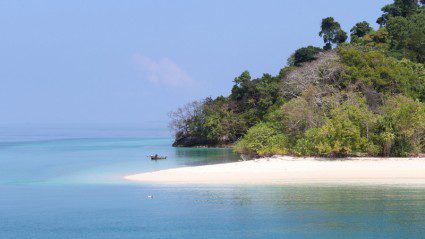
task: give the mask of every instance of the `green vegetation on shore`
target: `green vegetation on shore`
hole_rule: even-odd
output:
[[[171,126],[176,132],[176,140],[173,146],[217,146],[234,145],[237,152],[245,154],[264,156],[279,154],[289,154],[307,156],[336,156],[340,157],[354,155],[391,156],[401,156],[415,155],[425,152],[425,0],[397,0],[382,8],[383,14],[377,21],[381,27],[375,31],[368,22],[358,22],[350,31],[350,43],[346,42],[349,36],[333,17],[323,18],[319,35],[323,38],[324,48],[309,46],[298,49],[288,60],[288,64],[275,76],[265,74],[260,78],[253,80],[247,70],[234,79],[234,84],[229,97],[208,98],[200,102],[193,102],[169,114],[172,119]]]

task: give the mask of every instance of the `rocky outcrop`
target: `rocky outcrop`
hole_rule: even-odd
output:
[[[177,134],[174,143],[171,145],[174,147],[206,147],[204,148],[213,147],[224,148],[228,148],[232,147],[233,143],[228,141],[209,141],[201,137],[189,136],[182,134]]]
[[[203,146],[207,147],[209,144],[210,143],[198,137],[188,136],[179,136],[181,137],[177,137],[172,145],[174,147],[196,147]]]

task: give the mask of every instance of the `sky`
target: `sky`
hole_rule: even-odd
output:
[[[38,1],[0,0],[0,123],[49,124],[148,124],[167,125],[167,112],[193,100],[200,100],[208,96],[228,95],[234,78],[246,69],[255,77],[259,77],[264,73],[277,74],[286,63],[286,59],[298,48],[309,45],[322,46],[322,41],[318,35],[321,19],[332,15],[348,33],[356,22],[365,20],[374,24],[380,13],[380,8],[391,1],[349,0],[215,0],[206,1],[192,0],[169,1],[159,0],[82,0],[66,1],[48,0]]]

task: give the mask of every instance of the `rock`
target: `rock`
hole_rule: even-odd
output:
[[[174,147],[191,147],[202,146],[206,146],[209,144],[206,141],[197,137],[189,136],[183,136],[176,138],[173,144],[171,145]]]

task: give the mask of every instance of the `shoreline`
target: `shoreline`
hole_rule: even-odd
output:
[[[201,184],[224,185],[274,185],[297,184],[349,184],[372,185],[394,185],[425,186],[425,158],[358,158],[336,159],[332,160],[321,158],[300,158],[285,156],[263,158],[254,160],[212,165],[177,168],[126,176],[123,178],[130,181],[142,183],[167,184]]]

